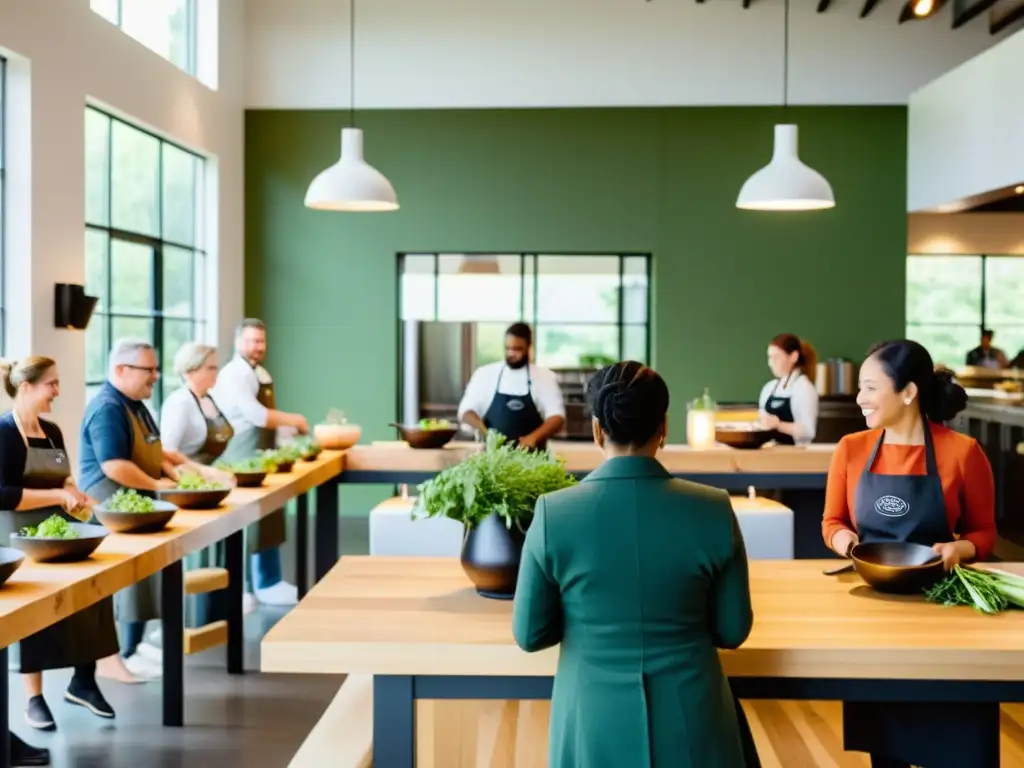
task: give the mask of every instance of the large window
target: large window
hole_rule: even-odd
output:
[[[5,152],[6,82],[6,60],[0,55],[0,355],[5,352],[5,304],[5,280],[6,274],[5,243],[6,239],[5,224],[5,173],[6,161]]]
[[[648,255],[484,254],[402,254],[400,267],[401,319],[476,324],[476,364],[502,360],[504,331],[511,322],[524,321],[534,327],[536,363],[553,368],[587,368],[621,359],[649,360],[649,279],[650,259]]]
[[[154,407],[158,407],[164,396],[180,383],[172,375],[173,356],[184,342],[205,337],[205,322],[203,219],[204,162],[201,157],[96,109],[86,108],[86,289],[100,300],[86,334],[86,379],[90,395],[105,380],[108,352],[114,340],[127,335],[151,340],[161,356],[162,376],[154,393]]]
[[[90,0],[91,8],[140,43],[194,76],[197,68],[196,44],[197,40],[196,25],[197,0]]]
[[[907,336],[924,344],[937,362],[956,368],[964,365],[967,352],[978,345],[982,328],[992,328],[995,332],[994,344],[1004,350],[1011,359],[1024,349],[1024,304],[1020,301],[1024,293],[1024,257],[986,255],[966,256],[927,256],[911,255],[907,261]]]

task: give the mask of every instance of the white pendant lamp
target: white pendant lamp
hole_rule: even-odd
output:
[[[802,162],[798,155],[798,126],[791,124],[780,124],[775,126],[774,150],[771,162],[753,174],[741,188],[736,205],[739,209],[770,211],[799,211],[829,209],[835,206],[834,194],[828,181],[819,173]]]
[[[744,183],[737,198],[736,207],[747,210],[774,211],[804,211],[835,208],[835,197],[829,182],[819,173],[801,161],[798,154],[798,127],[794,124],[777,124],[774,128],[774,148],[771,162],[756,172]],[[783,107],[788,106],[789,5],[789,0],[785,0],[784,35]]]
[[[361,129],[350,127],[341,130],[341,151],[339,161],[314,177],[306,193],[304,203],[306,207],[318,210],[352,212],[380,212],[397,210],[399,206],[394,188],[385,176],[364,160],[363,151],[363,133]],[[350,122],[354,125],[355,99],[355,0],[350,0]]]

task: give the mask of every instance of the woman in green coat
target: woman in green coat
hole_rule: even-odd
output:
[[[552,697],[549,756],[550,768],[738,768],[759,764],[749,730],[720,665],[717,648],[736,648],[747,639],[753,622],[745,546],[726,492],[672,478],[655,456],[665,440],[669,393],[659,374],[632,360],[604,368],[589,382],[587,394],[594,418],[594,437],[606,460],[579,485],[541,497],[525,541],[513,611],[513,631],[517,644],[529,653],[562,644]]]

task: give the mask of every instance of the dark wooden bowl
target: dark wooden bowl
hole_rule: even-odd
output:
[[[295,462],[294,460],[292,461],[287,461],[276,463],[276,468],[275,473],[282,474],[291,472],[294,466]]]
[[[163,489],[156,492],[157,498],[170,503],[181,509],[213,509],[219,507],[224,500],[231,493],[231,488],[223,488],[211,490],[191,490],[175,488],[171,489]]]
[[[881,592],[908,594],[922,592],[941,580],[945,573],[941,556],[931,548],[923,545],[903,542],[873,542],[856,544],[850,554],[857,572],[868,585]]]
[[[104,526],[84,523],[68,523],[78,533],[80,538],[69,540],[25,537],[13,532],[10,537],[12,546],[22,551],[30,559],[36,562],[67,562],[88,559],[108,534],[108,530]]]
[[[715,436],[716,441],[737,449],[758,449],[773,438],[774,430],[760,429],[716,428]]]
[[[17,549],[6,547],[0,547],[0,587],[4,584],[22,564],[25,559],[25,554]]]
[[[264,470],[259,472],[237,472],[233,473],[236,480],[237,487],[244,488],[260,487],[268,474]]]
[[[310,462],[316,460],[319,456],[322,453],[323,449],[319,447],[313,450],[303,453],[301,458],[304,461]]]
[[[155,509],[151,512],[129,512],[113,511],[105,508],[103,504],[93,507],[93,514],[106,528],[113,532],[120,533],[151,533],[163,530],[178,510],[177,506],[169,501],[157,499],[153,501]]]
[[[413,449],[436,449],[444,446],[451,441],[458,432],[458,428],[436,429],[424,429],[417,427],[410,427],[395,423],[391,423],[398,430],[402,440],[406,442]]]

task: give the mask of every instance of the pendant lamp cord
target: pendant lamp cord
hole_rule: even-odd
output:
[[[783,96],[783,108],[788,107],[788,85],[789,57],[790,11],[790,0],[785,0],[784,7],[784,44],[783,83],[784,87]]]
[[[355,128],[355,22],[355,10],[356,0],[349,0],[350,6],[350,126]]]

